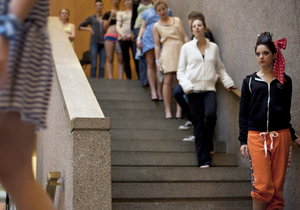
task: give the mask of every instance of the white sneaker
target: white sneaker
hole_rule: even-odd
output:
[[[184,138],[183,141],[195,141],[195,136],[188,136]]]
[[[184,125],[179,126],[179,128],[177,129],[182,130],[187,130],[194,125],[192,123],[191,121],[187,121]]]

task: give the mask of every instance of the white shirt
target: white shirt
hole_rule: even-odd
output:
[[[204,59],[200,51],[197,46],[198,40],[194,38],[193,40],[189,42],[184,44],[181,49],[179,61],[177,74],[177,78],[185,93],[189,92],[190,90],[201,91],[216,91],[215,85],[219,76],[226,89],[234,85],[233,81],[227,73],[223,63],[220,58],[219,48],[216,44],[211,42],[207,38],[206,40],[207,44],[206,45]]]

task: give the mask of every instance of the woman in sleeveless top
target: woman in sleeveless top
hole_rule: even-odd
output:
[[[131,23],[131,30],[133,31],[135,39],[136,38],[137,38],[142,24],[142,20],[141,16],[144,11],[152,7],[153,5],[151,4],[152,0],[137,0],[139,1],[134,1],[133,6],[133,11]],[[144,55],[140,54],[135,57],[136,60],[137,58],[139,65],[139,77],[141,86],[146,87],[150,86],[149,85],[148,83],[147,72],[147,67],[146,60]],[[135,55],[138,53],[134,53]]]
[[[147,64],[147,75],[149,83],[151,90],[151,99],[154,101],[163,101],[162,92],[162,84],[159,80],[157,76],[156,70],[154,50],[154,46],[153,34],[152,32],[154,24],[160,19],[159,15],[158,15],[155,10],[153,5],[152,7],[146,10],[142,13],[142,25],[140,29],[139,34],[137,38],[137,46],[142,52],[145,56]],[[170,9],[168,9],[168,15],[172,17],[172,13]],[[158,0],[152,0],[153,4]]]
[[[168,16],[168,8],[166,2],[163,0],[158,0],[155,4],[155,9],[157,13],[160,17],[160,20],[154,24],[153,31],[153,35],[155,46],[155,61],[157,65],[157,69],[163,73],[163,97],[165,109],[165,117],[168,119],[172,118],[171,109],[171,103],[172,89],[173,79],[176,74],[178,66],[178,62],[181,48],[184,43],[189,41],[182,24],[181,20],[177,17],[172,17]],[[176,118],[181,118],[181,107],[177,104]],[[178,83],[177,78],[176,81]]]
[[[119,5],[120,1],[118,0],[111,0],[111,1],[113,5],[113,9],[110,11],[104,14],[103,19],[103,27],[106,32],[104,36],[104,42],[107,59],[107,68],[109,80],[113,78],[113,68],[114,52],[118,53],[117,54],[118,66],[118,71],[119,79],[123,79],[124,64],[122,52],[121,48],[118,41],[118,33],[116,28],[117,14],[118,10],[119,12]]]
[[[67,35],[72,46],[74,49],[74,45],[73,41],[75,40],[75,25],[73,23],[69,23],[69,17],[70,13],[68,9],[65,8],[60,11],[60,19],[62,23],[64,29],[67,34]]]
[[[46,127],[46,116],[52,81],[52,55],[47,30],[47,19],[49,11],[49,0],[9,0],[0,0],[0,14],[1,18],[0,27],[0,114],[0,182],[12,199],[16,205],[17,209],[44,210],[54,210],[55,208],[51,200],[46,194],[43,189],[34,178],[31,161],[33,149],[34,135],[34,131]]]

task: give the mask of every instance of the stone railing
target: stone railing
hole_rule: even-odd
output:
[[[79,210],[83,209],[96,210],[100,209],[105,210],[111,210],[111,153],[110,124],[110,119],[105,117],[96,99],[84,73],[81,67],[74,51],[58,18],[49,16],[48,27],[52,49],[54,68],[54,75],[50,102],[47,119],[48,129],[38,132],[37,139],[37,179],[45,188],[47,181],[47,176],[50,171],[59,171],[61,174],[59,181],[62,185],[57,187],[54,202],[58,209]]]

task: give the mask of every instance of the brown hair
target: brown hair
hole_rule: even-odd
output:
[[[155,12],[157,8],[160,4],[164,4],[166,7],[167,8],[168,8],[167,4],[165,0],[159,0],[157,1],[156,1],[154,5],[155,10]]]
[[[70,16],[70,11],[66,8],[64,8],[59,11],[59,15],[61,15],[62,10],[66,10],[68,12],[68,16]],[[69,21],[69,19],[67,18],[68,23]]]
[[[202,21],[204,28],[206,28],[205,16],[200,12],[198,11],[193,11],[188,15],[188,19],[191,20],[192,20],[192,22],[197,19]],[[191,27],[192,29],[192,26]]]

